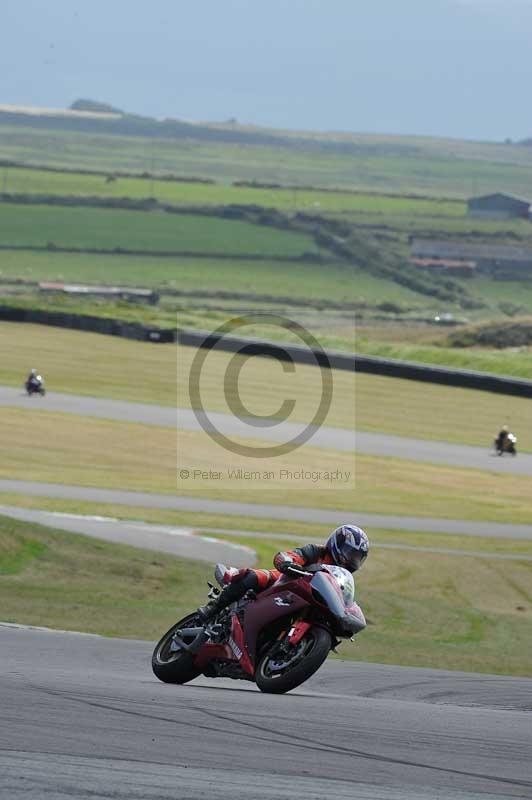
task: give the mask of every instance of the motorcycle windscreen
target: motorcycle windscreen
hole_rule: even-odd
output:
[[[344,618],[346,611],[345,605],[342,600],[327,574],[323,572],[317,572],[311,580],[311,586],[313,590],[319,594],[323,601],[328,607],[332,614],[340,619]]]
[[[362,613],[357,606],[354,614],[354,583],[344,592],[339,586],[339,591],[342,592],[342,597],[338,592],[325,572],[318,572],[314,576],[311,582],[311,587],[320,597],[327,606],[334,617],[338,620],[339,626],[342,632],[338,635],[353,634],[358,632],[366,627],[366,623]],[[348,608],[342,598],[347,596],[350,601]]]

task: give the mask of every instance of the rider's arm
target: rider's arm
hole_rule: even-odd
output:
[[[273,562],[276,569],[283,572],[291,565],[306,566],[319,562],[324,556],[326,551],[326,547],[313,544],[309,544],[299,548],[295,548],[292,550],[278,552],[274,557]]]

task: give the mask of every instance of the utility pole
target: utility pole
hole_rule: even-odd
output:
[[[152,137],[150,140],[150,197],[154,197],[154,140]]]

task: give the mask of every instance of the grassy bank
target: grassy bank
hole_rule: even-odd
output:
[[[374,549],[357,581],[358,597],[371,623],[355,644],[342,643],[341,656],[366,661],[520,675],[528,675],[532,656],[532,597],[529,590],[531,562],[493,560]],[[0,517],[0,603],[2,621],[84,631],[106,635],[155,640],[177,618],[204,600],[204,582],[210,575],[209,565],[127,547]],[[287,546],[285,539],[260,541],[261,562],[268,566],[273,551]]]
[[[6,518],[0,516],[0,617],[3,621],[83,631],[121,637],[155,639],[175,620],[199,604],[205,596],[205,582],[211,571],[208,564],[177,559],[167,555],[104,542]]]

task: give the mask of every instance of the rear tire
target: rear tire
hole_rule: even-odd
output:
[[[320,627],[311,627],[299,643],[304,648],[301,657],[282,671],[272,671],[270,662],[275,659],[269,652],[259,661],[255,676],[255,682],[261,691],[267,693],[285,693],[300,685],[315,673],[326,659],[332,645],[332,637],[328,631]]]
[[[194,664],[194,657],[184,650],[174,652],[170,649],[174,633],[179,629],[197,624],[198,620],[196,613],[184,618],[171,627],[164,635],[155,647],[152,657],[152,669],[157,678],[163,682],[174,684],[183,684],[196,678],[201,672]]]

